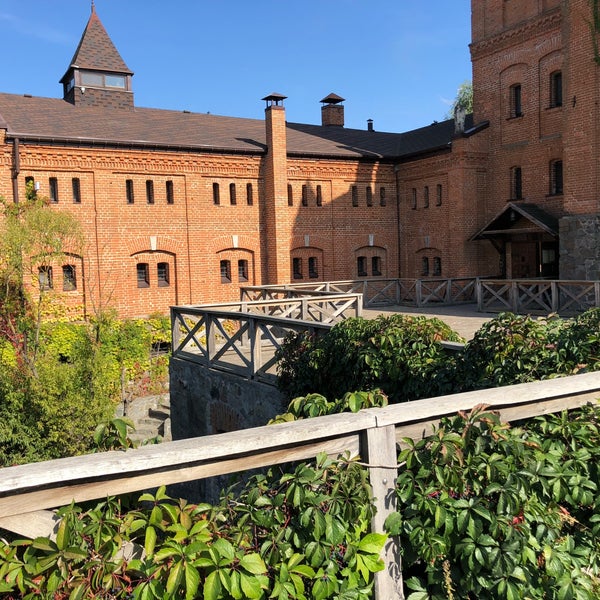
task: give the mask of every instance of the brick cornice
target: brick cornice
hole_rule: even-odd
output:
[[[471,44],[470,47],[472,61],[496,52],[504,50],[514,46],[531,40],[532,38],[545,35],[549,32],[560,28],[562,21],[562,12],[560,7],[539,18],[531,20],[519,26],[512,28],[501,33]]]

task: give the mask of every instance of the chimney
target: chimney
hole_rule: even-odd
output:
[[[373,119],[368,119],[367,122],[367,127],[370,132],[374,131],[373,123]]]
[[[345,99],[333,93],[331,93],[320,101],[323,105],[321,109],[322,121],[322,126],[335,126],[344,127],[344,106],[341,104]]]
[[[287,283],[290,279],[289,257],[291,236],[287,222],[287,153],[285,109],[282,102],[286,97],[277,93],[273,93],[262,99],[266,101],[265,117],[266,137],[267,150],[264,165],[264,184],[265,188],[264,217],[266,236],[266,284]]]

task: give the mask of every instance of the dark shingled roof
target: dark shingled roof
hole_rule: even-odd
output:
[[[6,129],[8,137],[62,143],[68,143],[185,148],[200,151],[216,150],[227,152],[242,152],[263,153],[266,148],[264,120],[220,116],[208,114],[136,107],[129,110],[100,107],[77,106],[60,99],[24,96],[0,93],[0,128]],[[290,155],[303,155],[348,158],[396,159],[449,147],[454,133],[454,121],[449,120],[401,134],[305,124],[287,123],[287,148]]]
[[[113,43],[92,6],[92,13],[67,71],[61,80],[61,84],[72,68],[85,69],[100,71],[114,72],[131,75],[134,73],[129,70]]]
[[[487,225],[470,238],[470,240],[475,240],[495,238],[525,231],[541,231],[554,236],[558,236],[558,219],[548,213],[538,206],[532,203],[520,202],[509,202]],[[524,228],[519,220],[523,219],[531,226]]]

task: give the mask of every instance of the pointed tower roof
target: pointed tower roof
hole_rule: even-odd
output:
[[[128,75],[134,74],[127,66],[107,33],[96,12],[93,2],[91,14],[78,46],[67,70],[60,83],[64,82],[73,69],[115,72]]]

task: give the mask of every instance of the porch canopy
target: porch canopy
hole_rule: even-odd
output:
[[[470,238],[470,241],[479,240],[490,240],[493,244],[495,240],[504,240],[518,234],[546,234],[554,238],[558,238],[558,219],[552,216],[536,205],[531,203],[508,202],[501,212],[494,217],[487,225]]]

